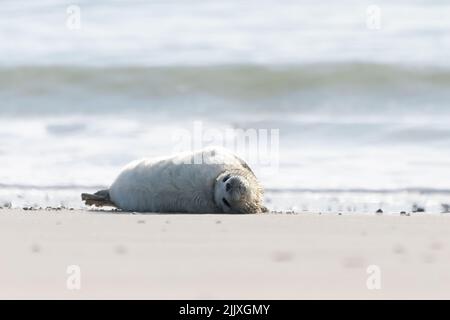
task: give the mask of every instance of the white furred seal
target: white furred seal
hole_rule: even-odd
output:
[[[205,149],[163,158],[145,159],[133,162],[127,165],[112,184],[109,190],[102,190],[93,195],[83,193],[82,198],[88,205],[105,206],[114,206],[126,211],[151,212],[218,213],[258,213],[268,211],[263,205],[263,190],[253,172],[244,161],[232,153],[223,148],[211,147]]]

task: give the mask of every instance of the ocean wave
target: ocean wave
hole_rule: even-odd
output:
[[[421,86],[450,87],[450,70],[431,67],[414,68],[390,65],[356,63],[348,64],[327,64],[272,66],[244,65],[240,66],[156,67],[91,67],[68,67],[62,66],[42,67],[32,66],[26,67],[0,68],[0,93],[11,92],[21,92],[29,94],[41,95],[63,89],[81,89],[106,93],[127,93],[148,96],[166,96],[181,95],[191,92],[207,92],[214,95],[264,97],[317,88],[332,87],[340,88],[350,86],[356,90],[366,88],[396,88]]]
[[[450,70],[431,67],[416,68],[401,66],[357,63],[345,64],[324,64],[272,66],[249,65],[189,67],[185,66],[171,67],[72,67],[64,66],[42,67],[37,66],[0,68],[0,97],[3,102],[0,111],[25,115],[32,113],[77,113],[81,112],[100,113],[147,112],[190,112],[204,115],[222,113],[226,109],[234,114],[263,112],[271,114],[282,112],[309,113],[319,112],[356,113],[391,112],[448,113],[449,109],[445,103],[450,97]]]

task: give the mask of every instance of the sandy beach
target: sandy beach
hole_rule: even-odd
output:
[[[1,209],[0,214],[0,299],[23,298],[104,299],[108,298],[141,299],[333,299],[450,298],[450,215],[413,215],[409,216],[365,215],[276,214],[256,215],[211,215],[153,214],[142,215],[74,210],[62,210],[54,211]],[[67,282],[71,275],[69,266],[79,266],[80,290],[67,288]],[[369,265],[379,269],[380,289],[368,288],[367,281],[373,274]]]

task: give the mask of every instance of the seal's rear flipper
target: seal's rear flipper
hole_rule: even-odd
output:
[[[83,193],[81,196],[82,200],[85,201],[86,206],[87,205],[94,205],[97,207],[107,206],[118,207],[110,200],[109,191],[110,190],[102,190],[95,193],[96,194],[91,194]]]

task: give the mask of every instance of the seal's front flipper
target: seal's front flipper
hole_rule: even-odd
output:
[[[100,207],[107,206],[118,207],[110,200],[109,191],[110,190],[102,190],[95,193],[96,194],[91,194],[83,193],[81,196],[82,200],[84,201],[86,205],[95,205],[96,207]]]

